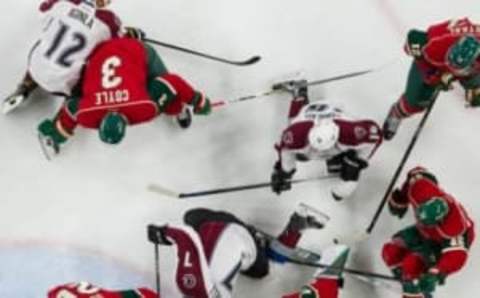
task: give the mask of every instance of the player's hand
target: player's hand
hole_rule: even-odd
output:
[[[156,244],[169,245],[173,244],[166,238],[165,233],[166,226],[158,226],[151,224],[147,226],[147,236],[149,241]]]
[[[407,36],[407,40],[404,46],[404,49],[407,54],[417,59],[422,57],[423,53],[422,54],[422,49],[427,42],[427,36],[426,32],[418,30],[412,29],[414,30],[410,30]]]
[[[194,108],[193,110],[195,115],[208,115],[212,112],[212,107],[210,99],[203,94],[204,93],[197,92],[196,97],[194,100],[193,104]]]
[[[402,194],[400,189],[395,189],[391,194],[388,203],[389,210],[392,215],[398,217],[400,220],[404,217],[408,210],[408,207],[398,206],[397,202],[401,202],[402,200]]]
[[[455,80],[455,79],[454,75],[448,72],[441,74],[439,83],[440,87],[443,91],[448,91],[453,89],[453,83]]]
[[[291,189],[291,179],[295,172],[295,169],[289,172],[285,172],[282,168],[280,162],[276,161],[273,172],[271,176],[271,185],[272,191],[279,195],[281,192],[286,191]]]
[[[53,121],[49,119],[47,119],[40,123],[38,127],[38,132],[44,137],[49,138],[53,141],[55,146],[58,146],[63,143],[66,142],[67,138],[63,135],[60,132]]]
[[[134,27],[125,27],[125,36],[128,37],[136,39],[141,41],[145,39],[146,38],[146,34],[142,29]]]

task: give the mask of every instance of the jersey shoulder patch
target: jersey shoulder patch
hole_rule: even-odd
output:
[[[368,143],[373,144],[379,144],[383,141],[381,130],[377,123],[371,120],[354,120],[334,119],[335,123],[340,127],[339,143],[344,145],[351,146],[357,146]]]
[[[314,121],[303,121],[291,124],[288,128],[286,128],[282,134],[281,143],[280,147],[282,148],[294,150],[297,149],[301,149],[308,145],[308,135],[311,129],[314,125]]]
[[[115,38],[120,36],[121,21],[120,20],[113,12],[109,10],[100,9],[96,11],[96,17],[102,22],[110,29],[110,33],[112,38]]]

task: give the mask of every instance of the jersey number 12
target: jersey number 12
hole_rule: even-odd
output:
[[[56,58],[56,63],[64,67],[70,67],[72,64],[71,56],[79,52],[84,49],[87,43],[86,37],[82,34],[78,32],[74,32],[70,35],[70,39],[71,43],[67,44],[65,39],[70,30],[69,26],[65,24],[60,22],[59,24],[60,26],[55,36],[51,45],[44,55],[50,60],[56,52],[60,51],[60,54]]]

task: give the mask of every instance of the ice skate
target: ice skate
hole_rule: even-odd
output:
[[[52,160],[55,156],[59,154],[60,150],[60,145],[53,140],[50,136],[46,136],[40,133],[39,132],[38,137],[39,141],[42,151],[44,154],[46,159],[48,160]]]
[[[383,135],[386,140],[392,140],[398,130],[399,126],[400,126],[401,120],[400,118],[394,115],[394,111],[395,107],[392,107],[388,115],[383,124]]]
[[[321,229],[325,227],[326,223],[330,220],[329,216],[316,209],[313,207],[303,203],[300,203],[297,207],[295,211],[291,216],[288,225],[288,230],[302,231],[308,229]]]
[[[5,99],[2,104],[2,112],[3,114],[7,114],[11,112],[17,108],[26,100],[27,96],[25,92],[20,88],[19,89]]]
[[[191,126],[192,122],[192,113],[190,109],[186,106],[184,106],[182,112],[176,116],[176,119],[179,126],[183,129],[187,129]]]
[[[303,79],[298,79],[300,80],[293,80],[285,81],[277,83],[272,86],[272,90],[278,91],[282,91],[290,93],[293,97],[301,97],[299,96],[307,97],[308,85],[308,84],[307,80]]]

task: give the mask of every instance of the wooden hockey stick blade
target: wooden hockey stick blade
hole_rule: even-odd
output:
[[[167,196],[173,198],[180,198],[180,193],[174,191],[163,187],[159,185],[155,184],[149,184],[147,188],[150,191],[159,194]]]

